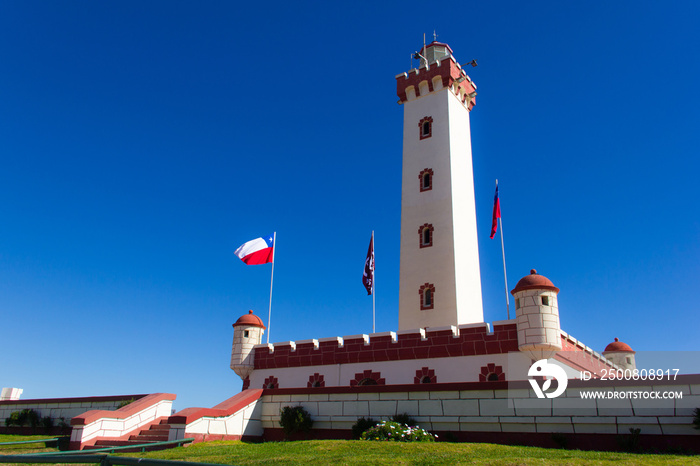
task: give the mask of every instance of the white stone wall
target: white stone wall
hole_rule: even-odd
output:
[[[550,290],[533,289],[520,291],[514,294],[516,301],[516,318],[518,334],[519,349],[531,355],[534,360],[551,358],[555,352],[562,349],[560,324],[557,297],[557,293]],[[549,305],[542,305],[542,297],[548,297]]]
[[[249,327],[240,325],[234,327],[234,332],[232,348],[230,368],[244,380],[254,370],[254,346],[260,344],[262,339],[263,328],[253,326]],[[244,336],[247,331],[249,336]]]
[[[642,434],[695,435],[700,439],[700,433],[692,427],[692,411],[700,405],[700,384],[678,384],[670,386],[654,386],[652,389],[682,391],[683,399],[661,401],[637,400],[585,400],[579,397],[579,389],[568,389],[563,397],[552,399],[536,399],[529,389],[509,390],[468,390],[368,393],[322,393],[266,395],[262,398],[262,428],[279,428],[280,409],[286,406],[302,406],[310,413],[314,421],[313,429],[350,429],[359,417],[371,417],[377,420],[388,418],[395,414],[407,413],[416,419],[421,427],[430,431],[475,432],[518,432],[628,434],[630,428],[640,428]],[[604,388],[600,390],[649,390],[650,386]]]
[[[409,91],[409,101],[404,104],[400,281],[399,310],[399,330],[483,322],[483,317],[474,196],[469,119],[469,112],[448,88],[442,88],[412,99]],[[420,310],[419,288],[426,283],[435,285],[434,310]],[[420,248],[418,227],[426,223],[433,225],[433,246]],[[418,174],[427,167],[434,171],[432,190],[420,192]],[[431,137],[420,140],[418,122],[427,115],[433,118]]]
[[[62,418],[68,424],[72,418],[84,413],[89,410],[114,410],[123,400],[109,401],[82,400],[78,398],[71,401],[60,401],[54,402],[40,399],[34,400],[26,400],[21,403],[17,403],[9,404],[0,402],[0,425],[4,427],[6,418],[9,418],[12,412],[19,411],[26,409],[32,409],[38,413],[40,417],[51,417],[54,421],[54,425],[58,425]]]
[[[325,387],[350,387],[350,381],[355,379],[355,374],[368,370],[381,373],[381,377],[385,379],[387,385],[406,384],[413,384],[417,371],[424,367],[434,370],[438,383],[465,382],[478,382],[481,367],[491,363],[502,366],[505,373],[509,360],[509,354],[502,354],[405,360],[359,363],[268,369],[255,370],[250,377],[250,388],[263,388],[265,379],[271,376],[277,377],[279,384],[279,388],[306,388],[310,376],[316,373],[324,376]],[[528,366],[529,359],[520,365]]]
[[[470,124],[470,113],[460,99],[448,91],[449,134],[452,198],[452,211],[454,238],[455,274],[457,309],[457,325],[484,322],[483,311],[476,217]]]
[[[263,403],[260,399],[257,399],[247,406],[228,416],[216,417],[207,416],[202,417],[187,425],[172,425],[169,434],[169,440],[173,440],[201,436],[226,436],[230,437],[241,436],[262,436],[263,432],[261,420],[262,407]]]
[[[84,425],[74,425],[72,431],[70,440],[72,444],[89,444],[97,438],[120,438],[130,433],[135,432],[161,418],[170,416],[172,409],[172,400],[165,399],[150,405],[124,418],[110,417],[106,416]]]
[[[624,370],[627,369],[632,370],[636,369],[636,365],[635,354],[632,352],[604,352],[603,354],[605,357]]]

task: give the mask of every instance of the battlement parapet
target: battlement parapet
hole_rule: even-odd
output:
[[[515,320],[495,322],[492,332],[488,323],[469,324],[457,326],[434,327],[396,332],[387,332],[305,340],[256,345],[254,361],[255,369],[263,369],[371,362],[493,354],[499,354],[518,350],[517,332]]]
[[[577,366],[580,370],[589,372],[596,378],[602,375],[604,370],[608,371],[620,369],[619,367],[599,353],[589,347],[567,333],[561,329],[561,336],[562,348],[561,352],[557,354],[556,358],[565,360],[569,363]]]
[[[415,99],[423,95],[445,88],[452,88],[453,92],[459,97],[463,104],[471,110],[475,103],[476,85],[452,56],[446,56],[426,66],[425,66],[402,73],[396,76],[397,84],[397,94],[401,104]]]

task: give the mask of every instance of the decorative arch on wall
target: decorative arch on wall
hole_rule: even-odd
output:
[[[324,375],[320,375],[319,373],[314,373],[313,375],[309,376],[309,380],[307,384],[307,388],[312,388],[325,387],[325,384]]]
[[[273,376],[270,376],[265,379],[262,389],[274,389],[279,388],[279,383],[277,378]]]
[[[423,367],[419,370],[416,370],[416,374],[414,378],[414,384],[431,383],[437,383],[437,378],[435,375],[435,371],[427,367]]]
[[[506,381],[502,366],[497,366],[493,363],[489,363],[485,366],[481,367],[479,378],[479,382],[490,381]]]
[[[381,372],[373,372],[370,370],[366,370],[362,372],[355,374],[355,378],[350,381],[350,386],[382,385],[385,385],[385,379],[381,377]]]

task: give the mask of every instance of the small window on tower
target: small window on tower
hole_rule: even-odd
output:
[[[631,362],[632,362],[630,357],[626,357],[626,362],[627,364],[631,364]]]
[[[421,310],[428,310],[434,308],[434,302],[435,286],[429,283],[426,283],[419,288],[420,302],[420,306]]]
[[[429,191],[427,190],[432,190],[433,174],[433,170],[429,168],[426,168],[421,171],[419,175],[420,187],[420,192]]]
[[[249,330],[245,330],[243,336],[246,338],[250,337],[249,336]]]
[[[433,246],[433,235],[434,227],[430,224],[426,223],[419,227],[418,231],[419,235],[419,247],[422,248],[429,247]]]
[[[546,306],[549,306],[550,304],[549,297],[547,296],[542,296],[542,304]]]
[[[432,126],[433,120],[431,116],[427,116],[420,120],[419,124],[420,132],[420,139],[422,140],[428,138],[432,136]]]

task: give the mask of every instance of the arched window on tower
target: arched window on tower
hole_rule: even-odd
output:
[[[429,247],[433,246],[433,234],[434,228],[432,224],[426,223],[419,227],[418,231],[419,235],[419,247],[422,248]]]
[[[420,302],[420,309],[425,310],[434,309],[435,293],[435,285],[428,283],[426,283],[419,288]]]
[[[419,124],[420,136],[420,140],[432,137],[432,129],[433,117],[427,116],[420,120]]]
[[[420,192],[432,190],[433,180],[433,170],[429,168],[426,168],[420,172],[419,176],[420,188]]]

